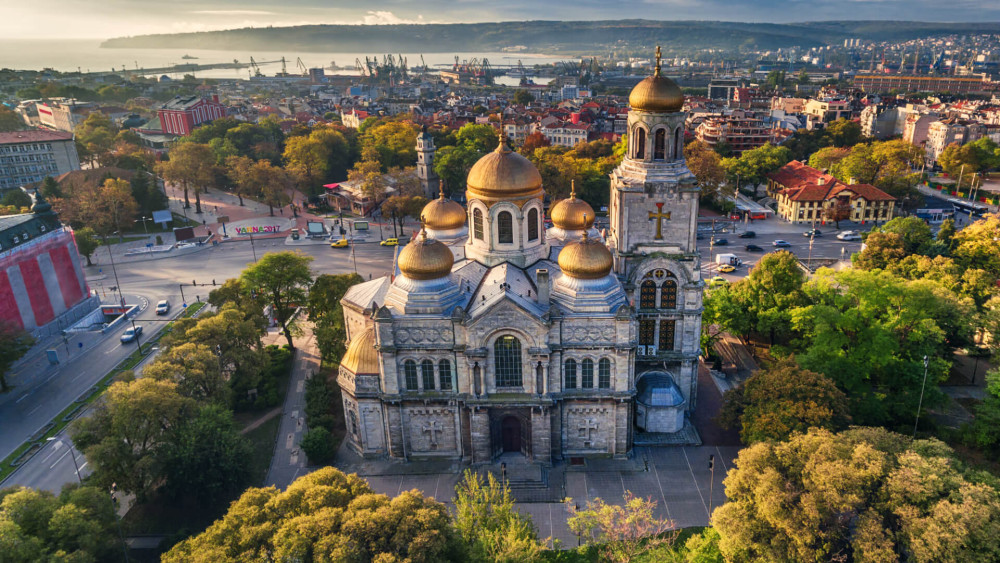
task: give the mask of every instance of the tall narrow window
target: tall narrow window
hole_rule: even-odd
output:
[[[593,388],[594,380],[594,365],[593,361],[589,359],[586,359],[581,362],[581,387],[585,389],[589,389]]]
[[[512,214],[506,211],[502,211],[497,216],[497,230],[498,242],[509,244],[513,243],[513,221]]]
[[[446,359],[440,361],[438,365],[439,367],[439,388],[444,391],[449,391],[453,389],[453,376],[450,361]]]
[[[537,209],[530,209],[528,213],[528,223],[527,228],[528,236],[528,240],[531,241],[537,240],[539,236],[539,228],[538,213]]]
[[[634,158],[639,159],[645,159],[645,151],[646,131],[641,127],[636,127],[635,134],[636,140]]]
[[[651,280],[645,280],[640,287],[640,309],[656,309],[656,284]]]
[[[680,126],[675,132],[674,147],[674,159],[680,160],[679,159],[683,158],[683,130]]]
[[[484,240],[483,217],[483,212],[479,209],[475,209],[473,212],[473,221],[474,237],[479,240]]]
[[[406,360],[404,363],[404,367],[405,385],[407,390],[415,391],[419,389],[417,373],[417,366],[415,360]]]
[[[352,433],[356,438],[359,434],[358,423],[357,416],[354,411],[349,411],[349,415]]]
[[[423,390],[435,390],[434,371],[434,366],[432,360],[423,360],[421,363],[421,374],[423,382]]]
[[[598,364],[598,387],[602,389],[606,389],[610,388],[611,376],[611,361],[607,358],[602,358]]]
[[[654,143],[654,160],[665,160],[666,142],[666,129],[660,129],[655,132]]]
[[[639,345],[646,346],[651,346],[654,340],[655,324],[655,319],[643,319],[639,321]]]
[[[575,389],[577,385],[577,365],[576,361],[572,359],[568,359],[565,363],[565,388],[570,389]]]
[[[660,320],[659,346],[659,350],[664,351],[670,351],[674,349],[675,324],[675,320]]]
[[[522,377],[521,344],[514,336],[502,336],[494,344],[495,377],[496,387],[519,387],[523,386]]]
[[[668,278],[661,286],[660,291],[660,308],[667,309],[675,309],[677,306],[677,282]]]

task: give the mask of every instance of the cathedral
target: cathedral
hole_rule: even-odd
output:
[[[628,154],[611,175],[609,228],[603,232],[594,227],[594,210],[574,193],[551,206],[546,227],[542,179],[534,164],[509,148],[502,137],[497,150],[481,158],[468,173],[465,207],[441,195],[424,207],[422,232],[398,253],[396,274],[353,286],[342,300],[349,343],[337,376],[343,395],[348,445],[361,456],[407,460],[448,459],[473,464],[489,463],[510,451],[540,465],[571,457],[628,457],[636,442],[669,443],[671,436],[694,435],[688,415],[695,409],[703,285],[695,244],[699,190],[683,159],[683,95],[675,83],[660,73],[658,56],[654,74],[640,82],[629,95]]]

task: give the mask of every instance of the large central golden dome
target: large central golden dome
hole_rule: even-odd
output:
[[[427,228],[437,231],[446,231],[460,228],[466,224],[466,210],[462,205],[452,200],[445,197],[442,184],[439,198],[431,201],[425,206],[421,212],[421,216]]]
[[[509,148],[502,138],[496,150],[480,158],[472,167],[467,178],[467,196],[469,200],[475,199],[498,200],[525,199],[535,197],[543,197],[542,179],[536,167],[527,159]]]
[[[570,197],[559,201],[551,207],[549,215],[554,225],[559,228],[568,231],[576,231],[589,229],[593,224],[595,215],[591,206],[585,201],[576,197],[575,186],[574,182]]]
[[[558,256],[558,264],[563,273],[573,278],[580,279],[598,279],[608,275],[613,267],[612,255],[606,246],[598,240],[592,239],[584,235],[583,239],[568,244],[561,250]]]
[[[683,93],[676,83],[665,76],[661,76],[660,65],[660,49],[657,45],[655,70],[653,75],[646,78],[636,85],[631,92],[629,98],[630,107],[634,110],[653,112],[678,112],[682,110],[684,99]]]
[[[427,238],[425,229],[418,239],[405,246],[398,256],[399,269],[407,278],[415,280],[428,280],[441,278],[447,276],[451,271],[454,261],[454,256],[448,247],[439,241]]]

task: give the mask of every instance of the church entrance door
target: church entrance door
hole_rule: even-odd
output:
[[[502,420],[501,427],[503,452],[521,452],[521,424],[518,418],[514,416],[507,416]]]

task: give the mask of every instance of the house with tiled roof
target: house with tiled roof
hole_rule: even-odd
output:
[[[767,194],[778,202],[777,215],[789,222],[813,224],[828,221],[848,220],[861,223],[869,221],[884,222],[893,217],[895,198],[870,184],[845,184],[829,174],[809,166],[799,161],[793,161],[768,175]]]

